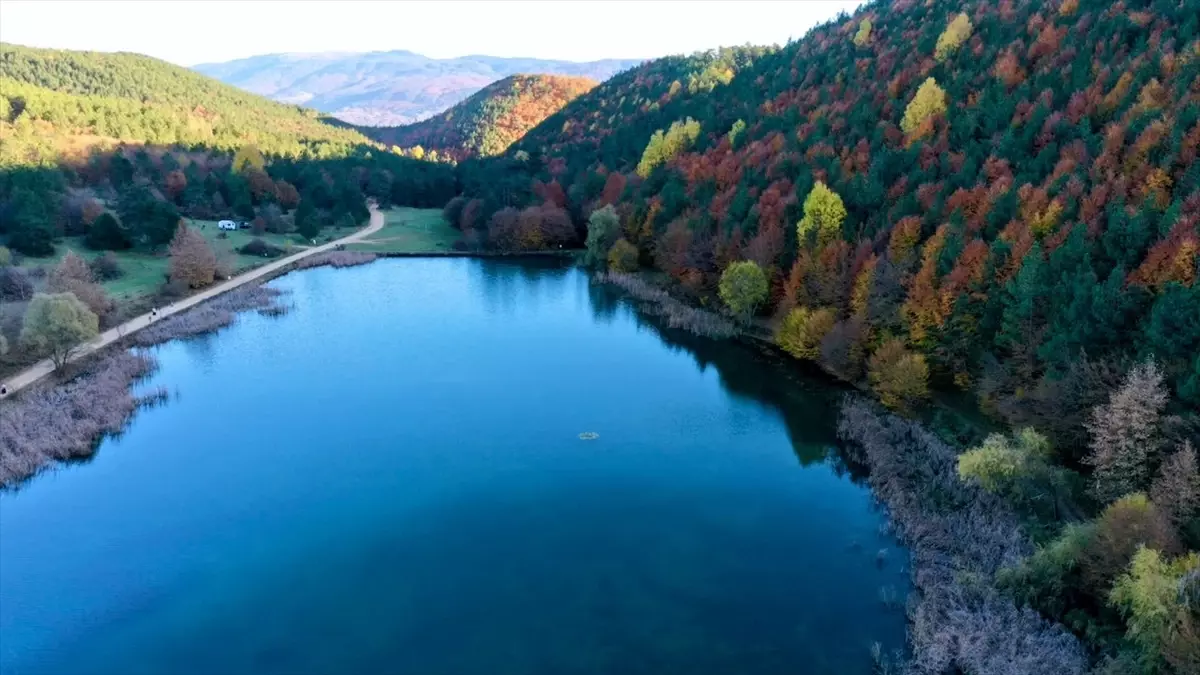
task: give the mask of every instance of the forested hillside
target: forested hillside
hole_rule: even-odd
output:
[[[201,219],[236,218],[261,222],[264,230],[274,232],[299,231],[312,236],[326,225],[351,223],[365,219],[364,197],[419,206],[443,204],[456,190],[451,168],[396,156],[353,130],[324,123],[315,112],[272,102],[185,69],[141,55],[61,51],[3,45],[0,53],[0,234],[11,249],[28,255],[46,256],[61,237],[94,235],[90,227],[110,207],[117,218],[103,236],[89,236],[89,245],[100,248],[157,247],[169,241],[181,214]]]
[[[5,140],[4,161],[54,160],[65,150],[78,150],[94,144],[118,141],[165,145],[196,145],[229,152],[245,144],[254,144],[269,155],[331,157],[370,141],[355,131],[323,123],[314,111],[272,102],[191,71],[146,56],[28,48],[4,43],[0,48],[0,120]]]
[[[493,83],[446,111],[418,123],[400,127],[364,127],[359,129],[366,135],[385,144],[398,146],[411,152],[420,146],[419,155],[433,151],[441,156],[459,160],[474,156],[489,156],[501,154],[515,141],[573,99],[596,86],[597,82],[588,78],[547,75],[514,75]]]
[[[961,478],[1011,502],[1042,550],[994,579],[1007,595],[1072,629],[1107,673],[1200,673],[1200,623],[1195,619],[1200,579],[1195,552],[1200,546],[1197,410],[1200,406],[1200,161],[1200,7],[1192,0],[916,1],[874,2],[774,52],[751,54],[725,71],[718,53],[650,62],[585,93],[527,134],[503,158],[461,164],[465,193],[446,209],[469,240],[483,246],[545,245],[540,237],[508,236],[519,213],[562,208],[587,235],[588,261],[621,272],[642,270],[670,281],[671,292],[769,330],[785,352],[874,391],[890,407],[912,414],[933,389],[959,394],[1014,430],[1012,436],[992,436],[958,461]],[[914,634],[924,656],[966,668],[980,654],[938,632],[939,607]]]
[[[771,285],[770,309],[828,308],[846,322],[861,308],[871,328],[904,336],[927,355],[938,380],[984,391],[987,401],[1019,417],[1045,376],[1058,376],[1085,352],[1091,362],[1158,354],[1180,400],[1200,404],[1200,344],[1195,279],[1200,192],[1199,14],[1188,0],[1112,3],[1068,0],[1062,3],[903,2],[869,6],[853,18],[824,26],[778,53],[765,54],[735,76],[714,65],[698,74],[678,59],[662,59],[621,75],[579,98],[514,144],[508,159],[464,168],[469,196],[482,199],[471,226],[483,228],[498,208],[540,200],[529,178],[560,185],[578,222],[606,202],[616,204],[625,238],[638,247],[641,262],[666,271],[695,293],[712,292],[729,262],[748,258],[767,270]]]

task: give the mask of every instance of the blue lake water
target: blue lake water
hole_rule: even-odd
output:
[[[158,347],[161,370],[142,387],[166,386],[170,403],[139,412],[122,436],[105,440],[92,460],[61,467],[0,496],[0,672],[7,674],[269,673],[558,674],[868,674],[872,641],[890,651],[904,645],[904,614],[879,602],[880,587],[907,588],[902,560],[863,484],[851,479],[838,456],[833,430],[837,393],[745,347],[665,335],[577,269],[553,263],[413,259],[295,273],[272,282],[290,291],[295,310],[281,319],[249,314],[219,334]],[[880,548],[892,549],[889,563],[876,566]]]

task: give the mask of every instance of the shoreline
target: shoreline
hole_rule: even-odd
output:
[[[291,306],[277,302],[282,293],[265,285],[293,272],[325,266],[339,268],[369,264],[383,257],[476,257],[480,258],[565,257],[575,251],[530,252],[455,252],[453,256],[419,254],[385,255],[353,251],[340,251],[335,248],[310,254],[256,276],[186,306],[167,313],[128,332],[119,332],[103,344],[72,357],[63,371],[54,370],[32,379],[0,400],[0,460],[0,490],[14,489],[58,464],[91,457],[107,435],[119,432],[141,408],[159,403],[165,398],[161,390],[142,397],[133,396],[134,387],[157,370],[157,364],[149,348],[172,341],[214,333],[232,324],[238,315],[253,310],[270,317],[285,315]],[[98,400],[109,404],[94,414],[91,409]],[[46,438],[47,428],[60,432]]]
[[[1031,673],[1079,673],[1086,660],[1080,644],[1062,626],[1015,604],[989,584],[965,590],[954,580],[959,572],[990,579],[998,567],[1028,553],[1030,542],[1009,511],[996,500],[956,481],[951,466],[955,451],[920,421],[903,419],[864,403],[861,394],[848,394],[839,411],[839,437],[857,450],[858,460],[869,468],[871,495],[885,507],[888,521],[909,551],[913,591],[906,639],[912,651],[910,658],[877,656],[879,666],[907,662],[919,672],[932,672],[952,664],[986,668],[996,665],[993,656],[955,647],[998,629],[1037,654],[1036,659],[1021,659]],[[70,461],[93,457],[104,438],[123,429],[139,411],[166,398],[162,386],[142,397],[134,394],[135,386],[156,371],[155,358],[144,348],[221,330],[247,310],[273,316],[287,313],[287,306],[276,302],[282,293],[264,285],[293,271],[326,265],[338,267],[372,263],[380,257],[531,257],[520,252],[477,256],[476,252],[457,252],[453,255],[383,255],[329,250],[278,268],[256,280],[215,296],[82,356],[75,364],[81,368],[67,381],[37,384],[0,412],[0,428],[13,436],[0,444],[0,490],[15,490],[42,473]],[[710,338],[778,352],[778,346],[760,331],[740,330],[731,336]],[[933,508],[924,491],[933,487],[956,495],[960,513],[950,515]],[[598,282],[616,286],[624,296],[637,302],[639,310],[666,323],[669,317],[646,307],[655,303],[615,284],[594,278]],[[38,433],[47,426],[61,432],[47,439]],[[818,368],[812,368],[839,385],[848,384]],[[1004,657],[1011,660],[1027,656],[1009,653]],[[100,411],[94,410],[96,401],[107,402]],[[970,619],[954,623],[949,616]]]
[[[160,320],[189,310],[254,282],[262,283],[294,269],[297,264],[316,256],[338,251],[339,247],[355,242],[382,229],[385,223],[383,214],[373,204],[369,206],[371,215],[369,225],[346,236],[265,264],[210,286],[168,305],[164,308],[140,315],[100,333],[91,339],[75,347],[76,353],[67,359],[67,364],[77,361],[90,354],[104,352],[112,345]],[[50,358],[46,358],[36,362],[0,381],[6,392],[0,400],[6,400],[39,381],[56,373],[58,369]]]
[[[351,253],[369,253],[381,258],[520,258],[525,257],[570,258],[582,253],[581,249],[527,251],[441,251],[419,252],[385,252],[363,251],[352,249],[345,249]]]
[[[322,266],[342,267],[347,266],[329,262],[311,264],[312,259],[335,253],[372,256],[371,260],[356,264],[362,264],[383,258],[477,258],[481,259],[502,258],[572,258],[581,252],[577,249],[546,251],[482,251],[376,252],[347,249],[339,251],[336,247],[339,240],[325,244],[335,246],[326,250],[313,250],[277,269],[264,269],[271,263],[249,270],[244,274],[257,274],[253,277],[198,301],[187,301],[221,286],[218,284],[178,300],[173,304],[188,303],[185,307],[178,309],[167,308],[160,311],[160,318],[136,327],[131,331],[119,332],[126,324],[137,321],[140,317],[105,331],[102,335],[116,331],[120,336],[86,352],[71,357],[70,363],[76,363],[86,356],[106,354],[111,348],[118,347],[128,338],[166,318],[179,315],[256,282],[261,285],[296,271]],[[0,402],[14,400],[19,392],[54,374],[55,370],[39,374],[31,380],[24,381],[25,373],[44,367],[46,360],[41,360],[0,380],[7,388],[7,393],[0,397]],[[366,233],[365,229],[354,234]],[[238,279],[234,278],[222,283]]]

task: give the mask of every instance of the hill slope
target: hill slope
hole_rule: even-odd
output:
[[[1181,2],[1070,0],[1064,3],[905,2],[868,6],[850,20],[821,27],[779,52],[763,56],[709,93],[691,94],[672,59],[653,62],[612,79],[551,116],[510,149],[533,155],[519,172],[511,160],[464,168],[468,196],[482,197],[477,226],[515,194],[537,201],[526,180],[559,181],[579,219],[604,202],[616,202],[643,260],[671,273],[698,293],[712,292],[726,263],[748,257],[768,270],[773,280],[772,306],[828,306],[847,319],[855,277],[881,264],[900,286],[898,301],[877,308],[878,328],[902,332],[929,355],[937,377],[982,385],[1003,408],[1022,407],[1012,396],[1067,367],[1084,350],[1095,359],[1136,359],[1154,352],[1165,366],[1178,396],[1200,403],[1200,325],[1181,310],[1196,307],[1197,222],[1200,217],[1200,42],[1200,19]],[[841,199],[847,215],[814,240],[797,238],[805,200],[821,180]],[[639,169],[653,133],[690,117],[699,122],[698,137]],[[966,35],[943,37],[959,10],[970,18]],[[1121,306],[1118,315],[1088,314],[1092,302]],[[1038,266],[1011,286],[1034,257]],[[929,100],[911,105],[923,86]],[[985,369],[993,356],[1006,366]]]
[[[246,90],[284,102],[302,104],[333,115],[352,124],[381,126],[410,124],[444,111],[489,84],[505,77],[521,73],[540,73],[584,77],[600,81],[638,64],[637,60],[604,60],[584,63],[526,58],[502,58],[477,55],[446,59],[434,59],[399,49],[391,52],[304,54],[271,54],[227,62],[196,65],[195,70]]]
[[[580,227],[600,208],[614,206],[588,234],[588,258],[626,270],[650,266],[674,280],[673,290],[700,303],[755,309],[783,349],[847,380],[871,386],[885,403],[904,410],[931,384],[1007,423],[1014,437],[989,437],[957,472],[1014,510],[1043,549],[971,571],[968,554],[941,572],[921,571],[913,636],[916,672],[1035,673],[1083,672],[1072,642],[1034,620],[1014,620],[1015,607],[1030,606],[1075,632],[1106,672],[1191,673],[1200,661],[1200,626],[1196,621],[1197,559],[1180,553],[1200,550],[1200,510],[1196,506],[1200,395],[1200,17],[1193,0],[924,1],[874,2],[776,52],[762,55],[711,87],[692,88],[679,58],[648,63],[583,94],[515,143],[505,157],[460,165],[466,193],[446,209],[471,240],[506,243],[516,207],[562,205]],[[937,481],[915,452],[891,468],[925,489]],[[1143,583],[1165,589],[1153,603],[1161,623],[1146,624]],[[958,596],[954,577],[983,581],[977,597]],[[909,441],[884,434],[879,448],[901,448]],[[1003,650],[1018,644],[1025,660],[1018,666]],[[754,266],[767,278],[758,298]],[[740,283],[720,283],[734,269]]]
[[[121,250],[131,247],[153,253],[171,239],[180,214],[202,220],[233,218],[257,222],[258,230],[281,234],[297,230],[311,240],[327,225],[347,226],[366,219],[365,197],[387,204],[426,206],[443,204],[456,190],[452,167],[397,156],[342,123],[328,124],[313,111],[274,102],[187,70],[145,56],[36,49],[5,45],[0,46],[0,242],[28,256],[49,256],[64,237],[84,237],[91,248]],[[119,220],[97,220],[100,214],[114,207]],[[96,221],[104,224],[97,232],[90,228]]]
[[[0,132],[6,139],[5,157],[36,161],[37,156],[53,159],[69,147],[85,148],[98,143],[121,141],[168,145],[200,145],[225,152],[251,142],[267,153],[290,156],[328,156],[371,141],[353,130],[324,123],[315,112],[270,101],[183,68],[142,55],[122,53],[115,54],[29,48],[3,43],[0,47]]]
[[[588,78],[547,75],[514,75],[493,83],[446,111],[418,123],[400,127],[364,127],[359,129],[365,134],[383,143],[408,148],[420,145],[425,151],[434,150],[458,160],[472,156],[488,156],[500,154],[532,128],[575,98],[596,86],[597,82]]]

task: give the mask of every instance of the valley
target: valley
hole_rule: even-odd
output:
[[[83,673],[95,662],[117,672],[318,672],[403,669],[424,672],[793,672],[1009,675],[1190,675],[1200,670],[1200,14],[1192,0],[896,0],[819,17],[797,37],[627,62],[423,57],[411,52],[272,54],[189,70],[146,55],[0,45],[0,370],[13,394],[0,401],[1,520],[0,561],[21,573],[1,576],[0,630],[20,646],[0,652],[0,665]],[[47,522],[92,506],[102,515],[94,534],[69,523],[60,537]],[[173,307],[172,330],[131,332],[151,307]],[[722,28],[708,10],[679,18],[679,33]],[[105,591],[61,560],[95,560]],[[561,4],[554,19],[589,25],[586,7]],[[758,5],[721,5],[730,27]],[[256,281],[231,293],[223,278],[241,273]],[[110,348],[73,360],[74,351],[100,340]],[[221,219],[249,224],[228,234],[212,228]],[[578,42],[620,38],[582,30]],[[328,268],[291,269],[301,257]]]

